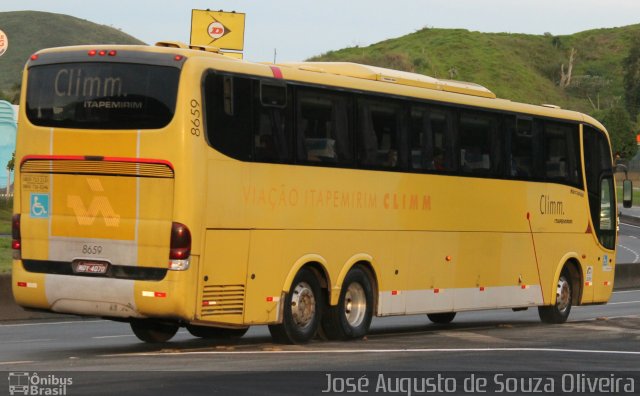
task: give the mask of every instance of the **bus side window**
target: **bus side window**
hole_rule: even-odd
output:
[[[452,112],[438,108],[415,106],[411,108],[409,124],[409,136],[408,140],[409,148],[409,165],[411,169],[432,172],[443,172],[453,170],[455,166],[452,149]]]
[[[429,127],[428,132],[432,136],[426,140],[432,145],[432,159],[429,165],[429,170],[442,171],[451,171],[455,169],[455,161],[453,153],[453,114],[449,111],[431,109],[429,116]]]
[[[374,168],[399,169],[401,165],[400,154],[399,135],[404,128],[402,115],[400,110],[400,106],[384,101],[364,99],[358,102],[359,126],[359,144],[358,151],[360,164],[366,168]]]
[[[548,121],[544,123],[544,143],[545,177],[547,180],[570,184],[576,186],[582,186],[579,159],[578,129],[577,125],[565,124]]]
[[[320,163],[340,165],[351,165],[353,161],[350,112],[349,107],[349,98],[345,95],[327,93],[320,90],[301,88],[297,92],[297,160],[303,163]]]
[[[515,128],[511,129],[510,144],[510,160],[507,166],[509,170],[509,176],[517,178],[532,178],[534,174],[533,171],[533,123],[531,118],[517,118]]]
[[[496,140],[494,137],[497,133],[498,122],[496,117],[492,115],[470,112],[463,112],[460,117],[459,128],[459,137],[460,165],[463,172],[469,174],[490,175],[491,171],[495,166],[491,157],[496,155],[492,147]]]
[[[291,162],[292,157],[291,152],[291,128],[288,121],[288,110],[286,98],[286,94],[282,94],[282,90],[287,88],[273,86],[267,83],[255,81],[256,86],[254,91],[258,95],[254,98],[255,108],[255,134],[253,137],[254,159],[257,161],[283,163]]]
[[[424,107],[412,106],[409,124],[409,153],[410,159],[409,161],[411,169],[418,170],[424,170],[433,169],[433,148],[431,128],[428,108]]]
[[[208,73],[204,80],[204,101],[203,105],[205,118],[206,138],[211,146],[222,153],[236,159],[243,160],[250,160],[251,156],[252,105],[251,98],[252,82],[248,79],[233,76]]]
[[[616,229],[615,224],[617,211],[614,197],[613,174],[613,164],[607,140],[603,132],[583,124],[583,136],[585,168],[587,184],[587,192],[592,220],[596,234],[601,244],[609,249],[614,249],[616,240]]]

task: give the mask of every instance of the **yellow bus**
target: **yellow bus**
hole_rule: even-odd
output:
[[[458,311],[537,307],[543,322],[564,323],[573,305],[606,303],[612,293],[616,239],[615,194],[609,138],[603,126],[590,116],[548,105],[536,106],[499,99],[483,86],[351,63],[259,64],[231,58],[213,49],[168,42],[152,46],[83,46],[43,50],[33,55],[25,67],[19,119],[13,233],[13,292],[17,303],[26,308],[127,321],[141,341],[167,342],[182,325],[199,338],[241,337],[250,325],[267,325],[275,341],[301,344],[318,335],[334,340],[365,336],[373,316],[424,314],[434,323],[449,323]]]

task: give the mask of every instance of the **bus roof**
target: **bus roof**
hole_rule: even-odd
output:
[[[474,83],[434,78],[426,75],[348,62],[308,62],[258,63],[239,59],[236,53],[228,53],[216,47],[194,46],[175,41],[163,41],[154,46],[138,45],[102,45],[49,48],[38,52],[56,52],[69,50],[110,48],[114,49],[123,48],[148,52],[175,52],[192,58],[196,52],[197,56],[228,61],[227,65],[233,64],[238,66],[228,66],[230,72],[237,68],[264,74],[271,74],[269,67],[275,66],[280,67],[289,75],[284,77],[293,81],[319,82],[323,80],[328,85],[342,86],[346,80],[335,81],[330,77],[356,79],[350,86],[363,86],[355,81],[368,82],[366,85],[383,83],[407,87],[410,91],[396,94],[403,96],[415,96],[455,103],[556,118],[568,119],[591,124],[606,132],[602,124],[588,115],[575,111],[562,109],[556,106],[547,104],[541,105],[521,103],[499,98],[491,91],[485,87]],[[388,94],[390,89],[381,87],[373,90]],[[265,69],[258,71],[249,65],[258,66]],[[413,88],[419,90],[410,92]]]
[[[321,72],[375,81],[380,81],[422,88],[431,89],[477,96],[489,98],[496,98],[495,94],[486,88],[480,85],[467,82],[448,80],[443,80],[424,75],[372,66],[346,62],[299,62],[297,63],[280,63],[279,65],[283,66],[296,67],[302,70]]]

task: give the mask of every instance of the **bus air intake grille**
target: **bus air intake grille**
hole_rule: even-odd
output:
[[[244,285],[208,285],[204,287],[202,301],[202,316],[241,315],[243,315],[245,293],[245,289]]]
[[[29,159],[22,163],[21,168],[21,173],[68,174],[80,174],[141,177],[158,178],[173,178],[174,174],[173,169],[165,163],[153,163],[126,161],[96,161],[92,160],[38,159]]]

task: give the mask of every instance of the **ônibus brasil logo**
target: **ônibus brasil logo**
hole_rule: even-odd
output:
[[[62,377],[55,374],[44,374],[24,372],[10,372],[8,376],[9,392],[10,396],[19,395],[67,395],[67,387],[73,385],[73,379],[70,377]]]
[[[232,31],[220,22],[212,18],[213,22],[210,23],[207,28],[207,33],[212,39],[211,43],[212,43],[230,33]]]

